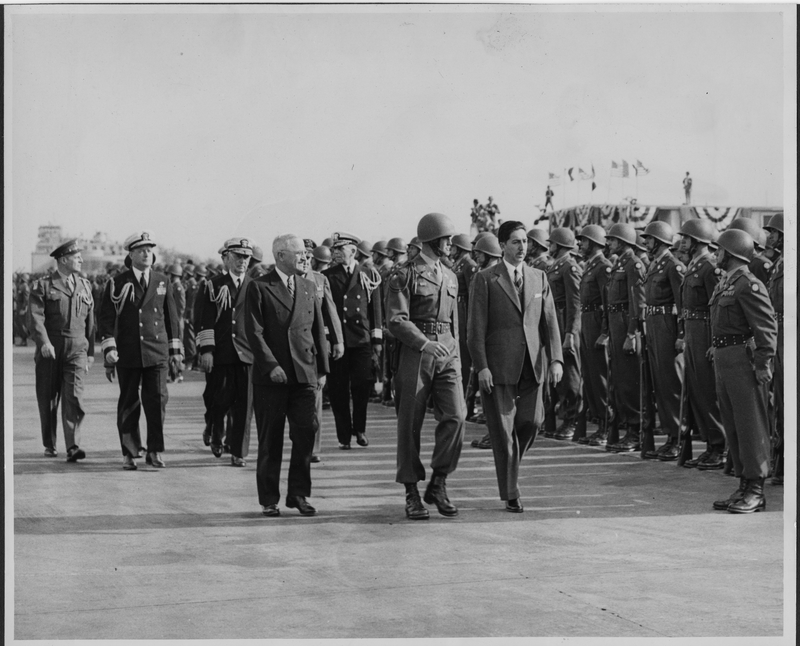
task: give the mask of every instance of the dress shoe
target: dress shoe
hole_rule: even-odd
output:
[[[223,454],[223,446],[218,444],[211,443],[210,446],[212,453],[215,457],[220,458]]]
[[[162,459],[160,454],[156,452],[149,452],[146,457],[146,464],[150,465],[156,468],[165,468],[166,465]]]
[[[309,504],[303,496],[287,496],[285,504],[289,508],[295,508],[304,516],[313,516],[316,514],[316,510],[313,506]]]
[[[364,433],[357,433],[356,436],[356,441],[359,446],[365,447],[369,445],[369,443]]]
[[[438,475],[433,475],[426,489],[424,497],[424,502],[428,504],[435,504],[440,514],[446,517],[455,517],[458,513],[458,509],[450,502],[446,492],[445,477]]]
[[[44,453],[44,457],[52,458],[57,457],[58,454],[56,449],[47,447],[49,448],[45,448]]]
[[[697,468],[700,470],[722,470],[725,466],[726,454],[724,450],[713,449],[706,458],[699,463]]]
[[[140,458],[145,457],[146,453],[147,453],[145,447],[141,447],[138,449],[137,456]]]
[[[67,452],[67,462],[76,462],[86,457],[85,452],[77,446],[72,446]]]
[[[751,513],[765,510],[766,506],[766,502],[763,490],[765,478],[758,478],[760,479],[748,480],[744,493],[740,499],[730,504],[726,510],[730,513],[734,513],[738,514]]]
[[[473,445],[474,447],[480,449],[491,449],[492,445],[491,444],[491,439],[489,434],[487,434],[479,440],[477,440]]]
[[[522,513],[524,510],[523,506],[519,498],[511,499],[506,502],[505,510],[514,513]]]
[[[128,455],[123,457],[123,470],[137,470],[138,467],[134,458]]]
[[[231,465],[235,467],[244,467],[246,466],[246,462],[243,458],[233,455],[231,455]]]
[[[677,460],[680,448],[677,438],[671,438],[661,447],[664,450],[659,450],[658,461],[670,461]]]
[[[262,515],[268,517],[276,517],[280,516],[280,510],[277,504],[269,504],[271,505],[262,506]]]
[[[686,460],[682,465],[686,468],[696,468],[699,464],[707,459],[712,453],[711,449],[707,449],[696,458],[690,460]]]
[[[618,453],[635,452],[641,450],[638,430],[634,432],[629,430],[629,431],[621,441],[611,447],[607,446],[607,449]]]
[[[320,457],[318,455],[312,454],[310,461],[312,463],[320,463],[321,461]]]
[[[210,432],[206,431],[204,431],[202,435],[203,442],[205,446],[209,446],[211,442],[211,436]]]
[[[747,480],[741,476],[739,487],[726,499],[714,501],[713,506],[714,510],[727,510],[730,505],[742,498],[747,487]]]
[[[422,503],[416,484],[412,485],[407,485],[405,512],[408,519],[413,520],[425,520],[429,519],[429,513]]]
[[[349,443],[345,444],[340,443],[339,445],[339,449],[342,450],[349,450],[351,449],[351,445]]]

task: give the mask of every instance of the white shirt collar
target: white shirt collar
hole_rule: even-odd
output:
[[[344,267],[349,274],[351,274],[355,273],[358,264],[354,258],[351,258],[350,263],[346,265],[344,265]]]
[[[149,286],[149,270],[142,271],[134,267],[132,267],[133,272],[137,282],[141,282],[141,276],[144,274],[146,280]]]
[[[283,283],[287,288],[288,290],[288,282],[289,276],[283,272],[276,266],[275,269],[280,278]]]
[[[524,282],[524,273],[523,269],[524,263],[522,262],[516,267],[512,266],[503,256],[503,262],[507,270],[512,283],[514,283],[515,277],[515,272],[517,269]]]

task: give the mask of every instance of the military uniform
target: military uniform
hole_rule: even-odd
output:
[[[414,484],[425,479],[425,470],[420,459],[420,436],[428,397],[432,392],[436,421],[435,446],[431,464],[434,473],[449,474],[455,470],[460,456],[463,440],[465,411],[458,345],[458,313],[457,309],[458,281],[452,271],[441,265],[438,276],[431,260],[421,254],[394,275],[389,285],[387,304],[388,329],[400,342],[400,355],[395,381],[396,397],[398,401],[398,442],[396,482]],[[421,351],[428,341],[438,341],[450,351],[446,357],[436,357]]]
[[[94,304],[89,281],[73,274],[74,288],[69,287],[64,275],[55,271],[34,282],[30,295],[29,324],[36,347],[35,357],[36,391],[44,447],[55,452],[57,435],[57,415],[59,399],[62,403],[62,422],[64,429],[65,443],[67,450],[80,445],[80,426],[85,414],[82,401],[83,389],[83,379],[87,366],[87,357],[94,357]],[[55,359],[42,357],[41,347],[48,343],[53,345],[55,352]]]
[[[637,353],[640,347],[638,323],[643,313],[644,303],[643,285],[645,269],[640,259],[634,255],[633,251],[629,246],[619,255],[615,264],[606,270],[610,277],[607,284],[607,308],[606,315],[609,334],[609,351],[610,365],[613,383],[613,405],[616,424],[626,424],[629,429],[638,429],[641,422],[641,416],[639,394],[639,361],[638,356],[626,354],[622,348],[627,336],[636,337]]]
[[[725,436],[720,417],[719,406],[716,393],[714,367],[705,355],[712,344],[709,302],[718,282],[721,271],[716,269],[712,256],[708,252],[692,259],[685,273],[681,291],[682,310],[679,325],[684,340],[685,380],[686,400],[691,417],[707,446],[708,451],[722,453],[725,448]]]
[[[751,481],[766,478],[769,470],[770,452],[770,438],[768,412],[768,384],[757,384],[755,369],[765,369],[770,366],[775,355],[778,331],[777,321],[765,287],[746,267],[741,267],[721,279],[710,300],[711,326],[717,392],[723,426],[726,432],[735,475]]]
[[[606,347],[596,347],[596,342],[601,335],[608,334],[607,321],[604,315],[604,303],[606,296],[606,288],[612,264],[600,253],[599,253],[587,262],[580,282],[580,303],[581,315],[580,338],[581,364],[583,372],[583,391],[588,417],[599,422],[601,431],[605,431],[605,422],[609,418],[608,367],[608,356]]]
[[[541,270],[546,272],[548,268],[552,265],[554,261],[552,257],[547,254],[542,254],[533,258],[529,259],[527,263],[530,267]]]
[[[748,265],[750,272],[760,281],[765,285],[768,285],[770,276],[773,266],[770,260],[766,256],[759,254],[754,256]]]
[[[680,431],[680,405],[683,356],[676,353],[675,344],[678,337],[678,312],[682,310],[681,295],[681,285],[686,268],[667,249],[663,249],[662,253],[652,261],[646,272],[644,283],[646,342],[651,375],[659,417],[662,428],[672,440],[678,439]]]
[[[29,284],[26,280],[21,280],[17,287],[15,297],[14,322],[22,346],[26,346],[30,332],[28,328],[29,310],[29,303],[31,291]]]
[[[187,367],[191,367],[194,362],[196,354],[196,333],[194,325],[194,315],[193,317],[195,302],[199,291],[197,280],[191,275],[186,282],[184,290],[185,298],[185,306],[183,314],[183,333],[182,337],[184,346],[185,360]]]
[[[776,454],[776,462],[773,474],[778,478],[783,478],[784,442],[784,417],[785,413],[784,402],[784,259],[781,255],[776,262],[769,281],[768,291],[775,314],[777,325],[777,340],[772,387],[775,409],[775,425],[777,437],[775,444]]]
[[[115,365],[120,387],[117,422],[123,456],[135,459],[142,446],[138,424],[142,407],[147,421],[147,452],[159,453],[164,451],[163,426],[168,395],[166,382],[169,357],[181,357],[181,344],[178,334],[177,314],[169,281],[166,275],[150,270],[146,293],[136,279],[132,268],[109,280],[101,305],[99,319],[101,346],[106,357],[113,350],[118,351],[119,359]]]
[[[556,404],[560,402],[560,410],[564,418],[564,424],[561,430],[569,433],[562,439],[569,439],[571,435],[582,407],[582,392],[580,350],[581,309],[580,295],[581,271],[571,253],[567,252],[555,260],[546,270],[547,277],[554,300],[562,345],[568,333],[572,334],[574,343],[573,352],[564,351],[563,355],[564,361],[562,378],[556,387],[549,386],[550,394],[546,407],[545,424],[545,434],[549,437],[556,435]]]
[[[332,295],[342,325],[345,349],[343,358],[331,362],[328,380],[328,387],[339,443],[348,447],[352,436],[366,432],[367,407],[372,385],[372,345],[382,343],[382,320],[380,294],[376,289],[380,283],[380,276],[373,266],[358,263],[350,276],[344,266],[336,264],[322,273],[329,281]]]
[[[206,281],[202,294],[201,321],[197,334],[197,347],[199,354],[213,353],[213,366],[207,378],[210,425],[210,444],[215,455],[220,458],[222,452],[223,436],[233,458],[246,458],[249,452],[250,432],[253,408],[251,375],[253,356],[245,331],[245,309],[246,291],[251,280],[246,274],[240,277],[238,290],[230,273],[225,273]],[[229,415],[230,423],[226,430],[226,419]]]
[[[477,269],[477,264],[468,253],[464,253],[454,264],[452,269],[457,278],[458,286],[457,304],[459,327],[459,346],[461,361],[461,368],[462,384],[465,394],[469,383],[472,364],[467,345],[467,327],[469,286],[471,279]]]

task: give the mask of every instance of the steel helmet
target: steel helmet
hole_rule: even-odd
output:
[[[202,277],[206,277],[208,273],[206,265],[201,263],[202,264],[197,265],[195,271],[196,275]]]
[[[326,245],[320,245],[313,249],[312,254],[313,258],[320,262],[330,263],[332,259],[331,251]]]
[[[329,237],[329,238],[324,239],[320,246],[325,246],[332,250],[334,243],[334,242],[333,238]]]
[[[698,218],[693,218],[683,223],[680,230],[680,235],[689,237],[705,244],[711,244],[716,238],[718,234],[715,225],[709,220]]]
[[[184,268],[184,274],[189,277],[193,277],[194,275],[194,266],[191,264],[187,264]]]
[[[644,252],[648,251],[643,234],[637,231],[636,237],[636,241],[633,246],[640,251]]]
[[[608,232],[606,238],[615,238],[630,245],[634,246],[636,245],[637,237],[636,231],[632,224],[625,223],[617,223],[612,226]]]
[[[717,245],[733,256],[746,262],[750,262],[754,255],[754,242],[752,236],[748,233],[740,229],[733,229],[729,228],[720,235],[717,241]]]
[[[368,257],[371,257],[372,246],[367,240],[363,240],[357,244],[357,252]]]
[[[440,238],[452,236],[456,234],[455,228],[449,217],[443,214],[437,213],[429,213],[422,217],[417,226],[417,234],[420,242],[425,243],[433,241]]]
[[[538,245],[546,250],[549,248],[547,242],[548,236],[547,232],[543,229],[533,228],[527,232],[527,238]]]
[[[672,226],[669,223],[661,221],[653,221],[648,224],[642,235],[644,237],[651,237],[669,246],[673,243],[674,231]]]
[[[557,244],[559,246],[565,247],[571,249],[576,248],[574,232],[569,228],[565,227],[560,227],[551,231],[548,242]]]
[[[729,229],[745,231],[751,236],[755,244],[756,248],[762,248],[766,246],[766,234],[763,228],[758,226],[756,222],[749,218],[737,218],[732,221],[729,226]]]
[[[179,263],[174,263],[169,267],[168,272],[170,275],[181,277],[183,274],[183,269]]]
[[[251,258],[257,263],[263,262],[263,251],[261,247],[253,245],[252,250],[252,254]]]
[[[468,235],[462,233],[454,236],[452,242],[453,246],[466,251],[471,251],[472,247]]]
[[[481,231],[483,232],[479,232],[471,242],[471,244],[474,249],[474,245],[481,239],[489,235],[495,235],[490,232],[486,231]]]
[[[405,242],[402,238],[396,237],[389,240],[386,245],[387,250],[391,250],[400,253],[407,253],[407,246]]]
[[[475,251],[479,251],[489,256],[500,258],[502,255],[502,251],[498,240],[495,235],[490,233],[489,235],[483,237],[475,243]]]
[[[784,233],[783,213],[777,213],[769,218],[769,219],[763,228],[767,230],[775,230]]]
[[[419,250],[421,251],[422,249],[422,245],[418,237],[414,236],[409,243],[409,246],[413,246]]]
[[[386,241],[378,241],[371,247],[371,252],[375,252],[383,256],[388,256],[387,250],[387,245]]]
[[[605,246],[606,242],[606,231],[599,225],[590,224],[583,228],[577,237],[577,239],[585,238],[601,246]]]

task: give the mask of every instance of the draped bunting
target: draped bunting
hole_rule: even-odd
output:
[[[711,220],[715,225],[717,230],[721,232],[727,228],[732,220],[735,218],[740,209],[737,207],[694,207],[699,217]]]

